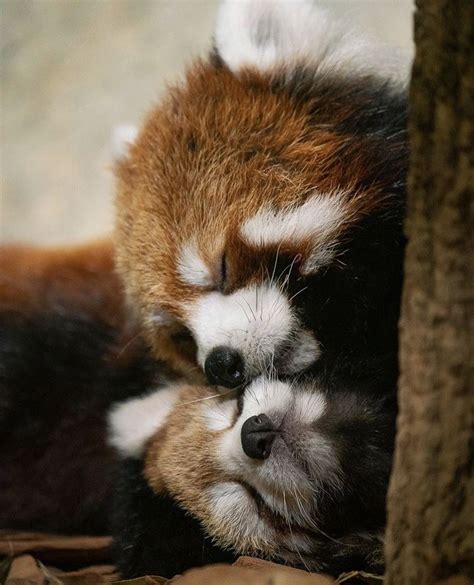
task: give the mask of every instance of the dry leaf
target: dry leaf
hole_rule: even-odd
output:
[[[312,574],[301,570],[293,569],[272,563],[265,563],[265,569],[262,564],[257,568],[218,564],[190,570],[172,580],[172,585],[266,585],[336,585],[333,580],[323,575]]]
[[[63,536],[40,533],[28,533],[17,531],[0,530],[0,556],[16,556],[28,553],[47,565],[60,566],[64,563],[65,565],[85,566],[110,561],[110,555],[111,537]]]
[[[23,555],[11,560],[10,570],[6,579],[6,585],[47,585],[47,581],[44,574],[38,565],[35,559],[29,555]]]

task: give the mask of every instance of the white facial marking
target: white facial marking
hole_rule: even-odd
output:
[[[321,347],[320,345],[312,333],[306,330],[300,330],[295,336],[291,349],[289,350],[290,354],[285,361],[286,361],[285,372],[286,375],[294,375],[304,370],[321,356]]]
[[[209,430],[218,431],[229,428],[234,420],[237,409],[237,400],[225,399],[224,400],[217,396],[215,399],[209,400],[203,403],[202,410],[206,426]]]
[[[124,125],[115,126],[112,132],[111,141],[111,145],[112,155],[115,161],[120,161],[126,158],[128,155],[130,147],[135,141],[138,133],[137,127],[133,125]]]
[[[237,523],[242,521],[242,511],[244,518],[247,512],[252,514],[256,512],[256,506],[252,499],[247,497],[247,493],[245,489],[237,483],[231,482],[223,482],[213,485],[209,490],[208,496],[212,507],[215,513],[219,517],[225,518],[231,523]]]
[[[141,398],[134,398],[119,404],[112,409],[108,416],[109,430],[109,443],[125,457],[139,457],[148,441],[164,424],[179,396],[179,389],[174,386],[167,386]]]
[[[245,241],[254,246],[276,245],[282,242],[289,242],[297,245],[309,240],[314,242],[314,248],[303,269],[307,271],[310,266],[313,272],[317,267],[327,264],[333,257],[333,250],[337,242],[337,231],[348,215],[344,201],[343,193],[337,192],[330,195],[315,194],[301,205],[279,210],[264,207],[242,225],[241,233]]]
[[[203,287],[212,285],[212,276],[208,267],[199,254],[196,246],[188,243],[183,246],[177,264],[177,270],[183,282],[195,286]]]
[[[260,369],[271,365],[271,358],[280,343],[286,340],[298,323],[286,296],[274,285],[263,284],[246,287],[228,295],[224,295],[218,292],[213,292],[203,295],[187,308],[188,317],[187,322],[197,342],[199,363],[203,366],[208,353],[217,346],[227,346],[239,350],[243,357],[249,374],[259,373]]]
[[[215,522],[221,526],[223,531],[229,535],[229,542],[234,544],[237,542],[241,543],[250,550],[264,545],[271,545],[274,538],[274,531],[259,516],[257,507],[254,500],[243,486],[234,482],[221,482],[211,487],[208,492],[208,498],[210,510]]]
[[[406,61],[393,47],[387,47],[365,35],[350,30],[346,23],[341,23],[314,1],[308,0],[225,0],[220,6],[215,33],[216,47],[220,55],[233,72],[250,65],[266,72],[278,66],[294,65],[295,61],[302,61],[319,68],[317,71],[355,76],[369,73],[385,78],[400,81],[406,77],[409,71]]]
[[[249,243],[257,246],[272,245],[285,241],[300,243],[312,238],[321,238],[326,239],[327,235],[332,235],[344,220],[346,216],[342,194],[338,193],[331,195],[315,194],[299,206],[293,206],[280,210],[264,207],[244,223],[241,229],[242,236]]]
[[[244,402],[241,414],[239,418],[242,419],[242,424],[250,417],[256,414],[261,414],[278,413],[282,416],[287,412],[295,396],[290,384],[278,380],[270,381],[261,376],[251,384],[247,389],[248,394]],[[258,413],[254,409],[261,409]]]
[[[318,419],[323,415],[326,408],[326,400],[322,393],[311,391],[298,391],[294,399],[294,408],[295,416],[304,424],[310,424]]]

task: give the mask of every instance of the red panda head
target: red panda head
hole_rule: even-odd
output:
[[[206,533],[220,546],[240,553],[275,559],[312,570],[347,570],[359,566],[374,568],[382,562],[382,539],[386,491],[389,475],[394,433],[394,412],[383,399],[375,400],[353,389],[341,387],[336,395],[316,380],[302,384],[257,378],[237,400],[233,391],[218,396],[209,386],[168,387],[118,405],[110,414],[111,442],[125,458],[143,460],[143,475],[154,493],[170,496],[203,525]],[[167,539],[160,517],[156,517],[156,535]]]
[[[323,11],[306,1],[294,3],[260,1],[223,3],[216,31],[216,50],[208,61],[198,61],[188,69],[184,82],[173,87],[148,116],[135,142],[118,164],[117,231],[118,266],[132,305],[137,311],[156,353],[185,367],[197,361],[212,383],[235,387],[273,368],[281,374],[293,374],[306,370],[335,348],[363,346],[352,336],[368,322],[364,307],[380,306],[392,276],[382,275],[379,286],[365,283],[359,265],[371,275],[399,264],[384,252],[388,241],[399,251],[401,195],[405,160],[403,102],[385,67],[372,61],[383,53],[336,27]]]

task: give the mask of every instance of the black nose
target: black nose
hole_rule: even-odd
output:
[[[270,455],[273,443],[277,433],[276,427],[265,413],[247,419],[244,423],[241,430],[241,440],[243,451],[248,457],[256,459],[265,459]]]
[[[240,353],[236,350],[229,347],[221,346],[213,349],[207,357],[205,363],[205,372],[210,384],[216,385],[221,385],[230,388],[235,388],[244,382],[244,363]]]

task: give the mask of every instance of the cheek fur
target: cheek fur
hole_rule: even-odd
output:
[[[209,516],[205,521],[211,531],[215,535],[225,544],[235,549],[241,553],[250,553],[264,550],[267,554],[273,551],[276,545],[276,536],[272,527],[261,517],[256,503],[245,487],[238,482],[219,482],[211,487],[206,494],[209,512]]]

